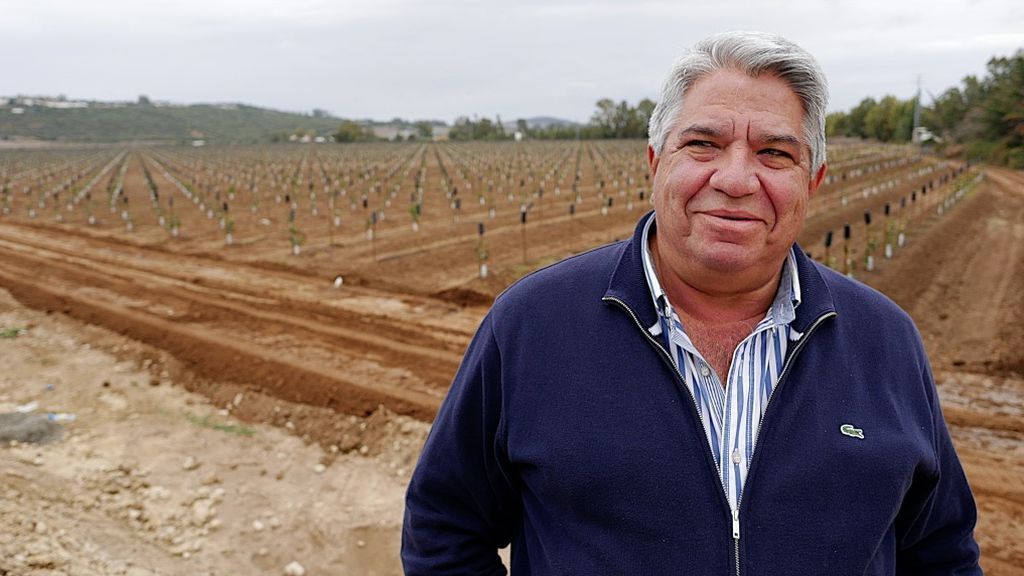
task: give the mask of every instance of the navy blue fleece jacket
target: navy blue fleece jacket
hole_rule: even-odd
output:
[[[798,255],[798,272],[803,295],[793,327],[805,336],[790,347],[784,372],[765,413],[738,514],[739,537],[692,399],[661,343],[644,330],[657,321],[643,272],[639,240],[643,219],[632,239],[576,256],[527,276],[499,297],[479,328],[436,419],[408,489],[402,543],[402,560],[408,575],[504,575],[496,549],[511,543],[512,575],[666,575],[699,574],[786,575],[980,574],[974,537],[975,503],[947,432],[920,337],[908,316],[883,295]]]

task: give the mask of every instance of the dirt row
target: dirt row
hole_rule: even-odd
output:
[[[929,346],[933,364],[941,368],[993,374],[1024,373],[1024,307],[1020,289],[1024,284],[1024,176],[1011,171],[988,169],[982,184],[956,207],[943,216],[931,215],[896,259],[882,262],[879,274],[863,278],[893,299],[912,315]]]
[[[338,288],[326,282],[321,285],[284,273],[221,264],[141,249],[128,249],[101,240],[17,226],[0,225],[0,256],[6,264],[0,272],[3,285],[25,303],[38,308],[58,310],[85,321],[107,326],[178,355],[200,374],[245,383],[290,401],[328,407],[344,413],[367,414],[382,404],[399,413],[430,418],[460,358],[460,352],[477,318],[450,304],[343,285]]]

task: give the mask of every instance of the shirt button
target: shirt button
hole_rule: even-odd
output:
[[[710,376],[710,371],[709,367],[705,364],[702,364],[700,370],[701,374],[706,377]]]
[[[732,453],[732,462],[735,464],[739,464],[741,461],[741,456],[739,450],[734,450]]]

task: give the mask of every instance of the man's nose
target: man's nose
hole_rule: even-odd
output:
[[[749,150],[741,146],[730,146],[724,150],[710,179],[709,183],[713,188],[730,196],[739,197],[753,194],[759,189],[760,185],[756,172],[755,160]]]

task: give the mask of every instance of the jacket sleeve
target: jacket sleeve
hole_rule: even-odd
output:
[[[897,574],[910,576],[949,575],[982,575],[979,563],[979,549],[973,535],[977,514],[974,498],[955,450],[941,410],[937,392],[926,360],[926,392],[929,396],[934,438],[936,468],[916,477],[905,498],[905,504],[896,520],[898,531]]]
[[[405,573],[410,576],[451,574],[488,576],[505,574],[506,570],[496,550],[509,544],[518,502],[507,474],[509,467],[499,436],[501,413],[501,369],[499,349],[492,328],[492,314],[487,315],[470,344],[458,372],[434,422],[407,490],[401,553]]]

